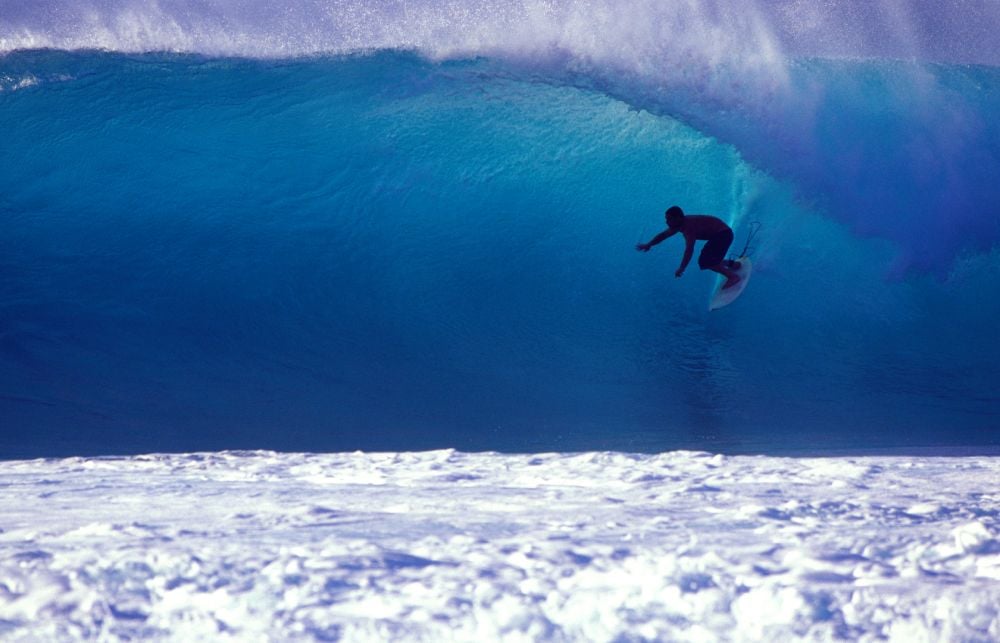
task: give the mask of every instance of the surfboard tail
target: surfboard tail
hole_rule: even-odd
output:
[[[740,281],[728,289],[723,288],[727,279],[720,277],[713,295],[709,303],[709,311],[713,311],[728,305],[737,299],[742,293],[748,284],[752,271],[752,263],[748,256],[741,256],[737,261],[740,267],[738,273],[740,277]]]

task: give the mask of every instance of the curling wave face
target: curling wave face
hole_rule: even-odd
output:
[[[934,22],[922,8],[905,20],[877,3],[856,7],[838,26],[893,24],[894,41],[857,36],[856,60],[811,58],[808,34],[832,22],[823,12],[793,11],[797,3],[770,3],[731,22],[726,3],[637,3],[638,16],[619,21],[605,5],[505,3],[457,5],[293,3],[279,18],[270,5],[48,3],[30,14],[7,6],[0,45],[0,125],[10,135],[0,151],[0,204],[8,230],[0,241],[0,414],[20,431],[3,437],[4,455],[258,446],[315,450],[456,446],[467,449],[799,449],[995,443],[999,349],[989,330],[1000,309],[989,294],[997,276],[1000,77],[986,46],[975,60],[952,47],[907,62],[884,57],[928,50],[927,24],[944,31],[995,19],[986,5]],[[729,219],[741,238],[752,219],[766,226],[756,252],[754,285],[728,316],[704,317],[707,277],[671,278],[679,247],[640,256],[630,248],[659,229],[663,207],[674,202]],[[25,47],[102,48],[112,51],[22,51]]]

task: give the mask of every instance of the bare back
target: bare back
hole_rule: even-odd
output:
[[[709,215],[685,215],[682,227],[680,231],[684,236],[687,241],[692,242],[696,240],[708,240],[718,233],[729,230],[729,226],[719,218]]]

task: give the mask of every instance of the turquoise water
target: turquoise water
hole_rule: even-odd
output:
[[[771,453],[928,447],[984,449],[1000,442],[1000,343],[995,340],[997,240],[1000,235],[1000,73],[996,66],[950,61],[785,56],[748,71],[745,58],[660,76],[612,57],[561,50],[531,57],[490,48],[444,54],[417,45],[284,56],[194,47],[185,53],[60,48],[12,48],[0,56],[0,217],[0,456],[265,448],[315,451],[437,448],[537,451],[697,449]],[[715,278],[695,270],[674,279],[683,246],[676,238],[643,255],[633,248],[663,228],[662,211],[673,203],[729,220],[741,249],[752,221],[763,225],[753,248],[754,279],[737,303],[709,315],[706,304]],[[45,24],[31,33],[62,34]]]

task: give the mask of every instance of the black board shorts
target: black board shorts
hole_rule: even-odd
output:
[[[715,266],[724,260],[727,252],[733,241],[734,235],[731,229],[718,232],[707,241],[699,256],[698,265],[703,270]]]

